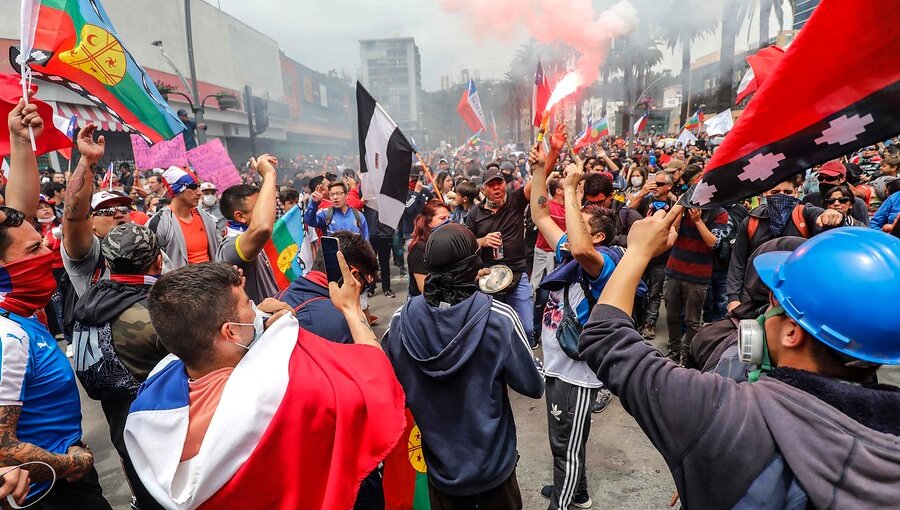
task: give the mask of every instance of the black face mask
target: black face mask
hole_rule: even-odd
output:
[[[502,175],[506,183],[509,183],[513,181],[514,179],[512,174],[508,174],[504,173]]]

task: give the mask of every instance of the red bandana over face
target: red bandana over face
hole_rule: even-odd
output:
[[[0,266],[0,308],[23,317],[30,316],[47,305],[57,285],[52,273],[53,252],[49,252],[42,255],[28,257],[9,263]]]

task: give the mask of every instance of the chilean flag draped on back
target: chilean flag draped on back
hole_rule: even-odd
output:
[[[335,344],[299,328],[296,319],[287,316],[279,320],[256,341],[229,377],[196,457],[180,462],[188,425],[188,376],[182,362],[173,356],[163,359],[140,389],[127,420],[123,439],[139,476],[150,494],[167,509],[240,509],[292,510],[301,508],[352,509],[361,482],[403,438],[405,430],[404,395],[385,354],[373,346]]]
[[[780,63],[760,87],[744,112],[711,159],[700,181],[685,196],[689,204],[706,208],[730,204],[744,198],[758,194],[815,165],[844,155],[860,147],[882,141],[900,132],[900,68],[897,64],[897,56],[900,52],[900,40],[895,33],[894,21],[900,17],[900,2],[872,0],[823,0],[786,52]]]
[[[92,102],[110,114],[127,127],[140,133],[153,143],[172,138],[186,128],[159,93],[151,78],[124,46],[99,0],[23,0],[23,8],[22,33],[23,55],[19,56],[19,48],[11,48],[10,62],[18,70],[28,72],[29,67],[34,77],[64,86]]]
[[[477,91],[473,80],[470,78],[466,88],[457,107],[457,111],[470,129],[474,132],[485,131],[487,128]]]

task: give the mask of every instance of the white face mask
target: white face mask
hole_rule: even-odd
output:
[[[638,187],[642,185],[643,183],[643,178],[639,176],[635,177],[631,177],[631,185],[634,187]]]
[[[265,322],[271,315],[261,311],[256,307],[255,303],[251,300],[250,305],[255,315],[253,323],[242,323],[232,322],[231,324],[243,326],[252,326],[254,330],[254,334],[252,340],[246,345],[238,343],[234,344],[236,345],[248,351],[249,351],[252,346],[264,332]]]
[[[217,197],[214,195],[204,195],[202,196],[202,200],[203,204],[207,207],[211,207],[214,206],[217,202]]]
[[[37,218],[37,221],[42,224],[52,223],[56,217],[52,216],[51,217],[43,218]]]

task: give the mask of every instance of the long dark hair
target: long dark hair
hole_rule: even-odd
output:
[[[431,229],[429,226],[434,217],[438,214],[439,210],[443,209],[449,212],[449,208],[442,202],[438,199],[433,199],[426,203],[420,215],[415,219],[414,230],[412,234],[409,249],[412,250],[414,246],[420,243],[426,243],[431,234]]]

